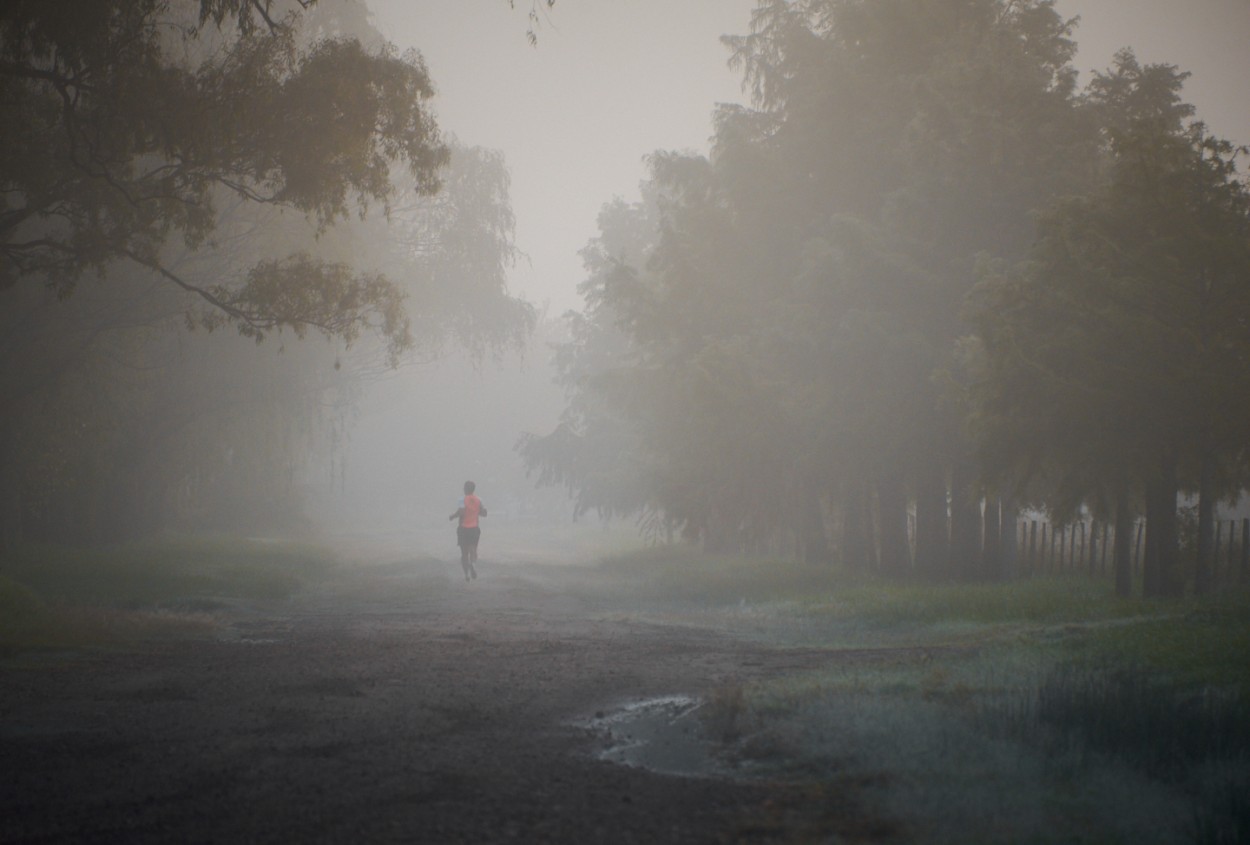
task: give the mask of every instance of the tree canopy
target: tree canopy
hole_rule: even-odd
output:
[[[88,4],[65,0],[18,1],[0,8],[0,98],[7,116],[0,133],[6,154],[0,165],[0,289],[39,279],[67,297],[84,276],[125,262],[149,269],[207,305],[188,318],[211,327],[224,319],[257,338],[274,329],[315,329],[351,340],[365,325],[381,333],[398,353],[411,342],[397,290],[388,281],[298,254],[270,256],[235,278],[190,281],[175,271],[168,260],[169,249],[212,250],[220,207],[229,197],[304,213],[323,228],[374,205],[384,212],[397,198],[393,169],[405,169],[417,194],[433,193],[448,155],[428,104],[434,89],[418,53],[369,52],[355,39],[325,38],[303,44],[297,36],[298,8],[278,18],[269,1],[200,0],[198,14],[167,0],[109,0]]]

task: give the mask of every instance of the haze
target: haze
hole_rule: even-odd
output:
[[[1250,145],[1250,2],[1218,0],[13,0],[0,4],[0,791],[0,842],[503,842],[1226,843],[1250,841]]]

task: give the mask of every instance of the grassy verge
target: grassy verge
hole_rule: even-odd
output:
[[[1230,592],[1214,599],[1159,602],[1117,599],[1108,584],[1078,576],[988,585],[924,585],[891,583],[784,561],[719,559],[657,550],[603,564],[627,601],[669,609],[684,605],[766,641],[829,648],[828,667],[757,684],[729,685],[704,703],[704,729],[725,743],[726,753],[746,771],[826,785],[855,783],[873,810],[897,825],[899,841],[929,843],[1250,842],[1250,592]]]
[[[103,548],[25,546],[5,558],[0,569],[0,648],[10,652],[32,647],[72,647],[201,632],[213,625],[211,612],[229,601],[282,599],[289,596],[311,580],[325,575],[337,562],[330,551],[311,545],[230,538],[188,538],[156,541]]]

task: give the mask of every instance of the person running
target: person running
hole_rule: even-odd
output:
[[[479,498],[475,494],[475,483],[467,480],[464,485],[464,496],[458,509],[448,519],[459,519],[457,530],[457,543],[461,551],[461,562],[466,582],[477,577],[474,565],[477,559],[477,553],[480,536],[479,517],[486,517],[487,511]]]

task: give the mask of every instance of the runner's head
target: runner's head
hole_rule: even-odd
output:
[[[472,481],[466,481],[464,484],[464,491],[465,495],[474,493],[475,489],[475,483]]]

